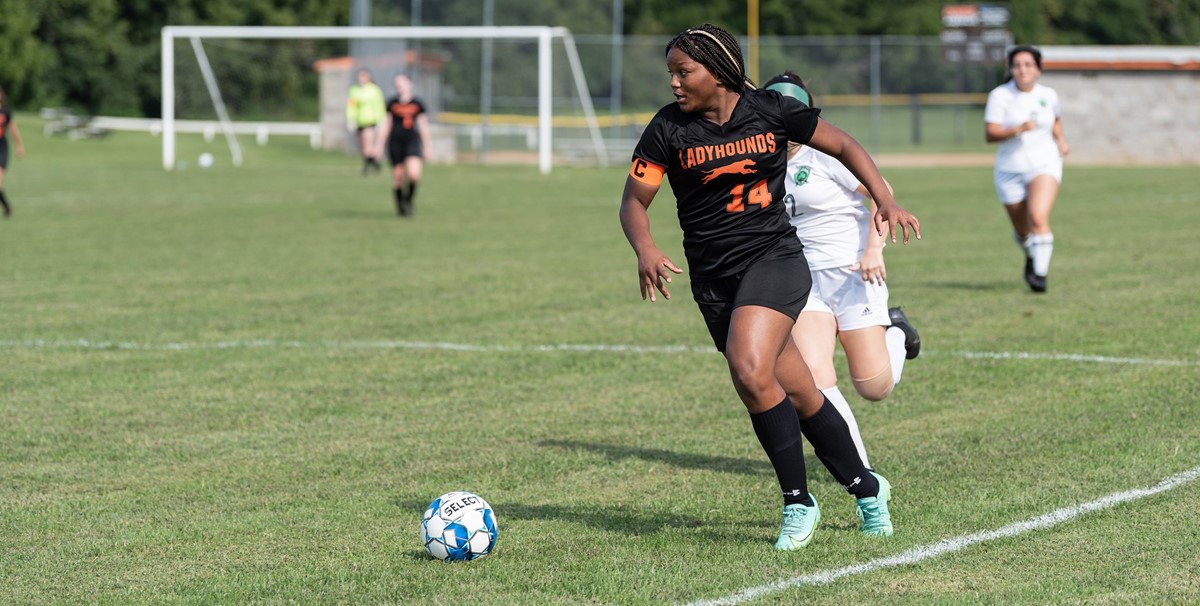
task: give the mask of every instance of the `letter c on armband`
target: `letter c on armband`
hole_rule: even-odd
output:
[[[635,158],[632,165],[629,175],[634,179],[640,182],[653,187],[658,187],[661,183],[665,172],[665,168],[640,158]]]

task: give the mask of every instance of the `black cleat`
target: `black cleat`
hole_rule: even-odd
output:
[[[906,359],[910,360],[918,357],[921,344],[919,335],[917,331],[910,323],[906,315],[900,307],[893,307],[888,310],[892,325],[902,330],[905,336],[905,341]]]
[[[1038,293],[1044,293],[1047,289],[1047,277],[1037,275],[1033,269],[1033,261],[1031,257],[1027,257],[1024,272],[1024,277],[1026,282],[1033,292]]]
[[[1034,293],[1045,293],[1047,290],[1047,276],[1039,276],[1033,273],[1027,280],[1028,285]]]

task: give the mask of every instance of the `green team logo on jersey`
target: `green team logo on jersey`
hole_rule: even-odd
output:
[[[1040,99],[1039,102],[1042,107],[1046,107],[1047,105],[1047,101],[1044,99]]]
[[[797,186],[804,185],[808,181],[811,171],[811,167],[807,166],[802,166],[797,171],[794,177],[794,181]]]

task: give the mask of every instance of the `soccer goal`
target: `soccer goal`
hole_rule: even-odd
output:
[[[415,77],[417,95],[428,107],[441,162],[471,162],[492,157],[534,157],[542,173],[549,173],[556,162],[577,161],[606,164],[608,157],[573,36],[566,28],[541,26],[395,27],[180,26],[162,28],[162,165],[167,171],[177,167],[179,132],[203,132],[210,141],[221,134],[233,165],[242,165],[243,152],[237,136],[254,133],[260,144],[270,133],[309,134],[314,144],[331,150],[350,145],[340,111],[355,71],[366,67],[390,97],[392,77],[400,72]],[[358,40],[356,56],[348,57],[349,42]],[[553,58],[560,52],[566,55],[566,64]]]

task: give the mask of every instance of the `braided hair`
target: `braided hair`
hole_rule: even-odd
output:
[[[674,37],[665,48],[668,55],[673,48],[677,48],[707,68],[721,84],[734,91],[742,91],[755,88],[754,83],[747,78],[741,49],[737,40],[726,30],[718,26],[706,23],[700,26],[690,28]]]

